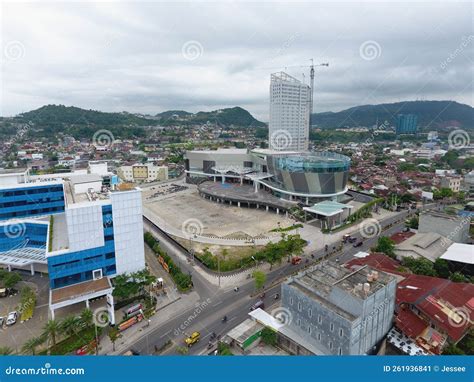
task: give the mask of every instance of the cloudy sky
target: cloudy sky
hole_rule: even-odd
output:
[[[295,3],[269,2],[253,3],[238,1],[216,3],[206,2],[75,2],[2,2],[1,110],[0,115],[8,116],[52,103],[70,105],[106,111],[128,111],[154,114],[169,109],[182,109],[190,111],[209,110],[240,105],[264,121],[268,121],[268,92],[270,73],[283,70],[303,80],[303,72],[308,82],[308,69],[300,66],[309,65],[311,57],[318,63],[329,62],[329,67],[316,67],[315,112],[334,111],[362,104],[421,99],[453,100],[472,105],[474,35],[472,22],[473,12],[472,3],[408,2],[377,3],[307,2]]]

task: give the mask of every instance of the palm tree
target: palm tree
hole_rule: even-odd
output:
[[[61,329],[60,327],[61,332],[65,334],[66,336],[70,336],[75,335],[81,324],[80,319],[79,317],[72,315],[70,315],[63,319],[61,323]]]
[[[55,320],[49,320],[46,324],[43,329],[43,335],[46,340],[51,341],[53,347],[54,345],[55,347],[57,337],[61,331],[61,325],[59,321]]]
[[[45,342],[45,338],[41,336],[37,337],[33,337],[23,344],[22,348],[22,352],[26,354],[36,355],[36,348],[40,345]]]
[[[93,312],[89,309],[87,308],[83,310],[80,315],[80,323],[81,323],[83,327],[88,327],[92,325],[93,323]]]
[[[13,353],[13,349],[7,346],[3,346],[1,347],[0,348],[0,355],[9,355]]]
[[[120,333],[117,328],[113,327],[112,326],[109,330],[108,334],[109,338],[112,343],[113,347],[113,351],[115,351],[115,343],[120,336]]]

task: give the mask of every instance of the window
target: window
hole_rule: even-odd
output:
[[[342,348],[339,348],[338,351],[338,355],[342,355]]]
[[[333,348],[333,343],[331,342],[329,342],[329,349],[332,350]]]
[[[312,315],[312,309],[309,309],[308,311],[308,315],[311,319]]]
[[[102,277],[102,269],[97,269],[92,272],[93,278],[95,280],[101,279]]]
[[[339,336],[342,337],[343,337],[343,329],[341,329],[343,328],[339,329]]]
[[[317,337],[320,342],[321,340],[321,333],[318,333]]]
[[[330,325],[330,331],[333,332],[334,330],[334,325],[332,322]]]
[[[293,297],[290,297],[290,305],[293,305],[294,299],[293,301]]]
[[[302,306],[301,302],[298,302],[298,311],[300,311],[301,313],[302,307]]]
[[[321,324],[322,323],[322,319],[321,315],[318,315],[318,323]]]
[[[308,326],[308,333],[311,334],[312,330],[311,326]]]

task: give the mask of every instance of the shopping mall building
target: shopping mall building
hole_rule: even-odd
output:
[[[185,155],[185,167],[187,182],[199,184],[199,191],[201,195],[215,201],[226,201],[238,204],[264,206],[278,212],[287,211],[297,203],[306,211],[314,215],[327,218],[332,216],[347,217],[352,206],[346,204],[349,199],[346,194],[350,165],[350,158],[341,154],[323,151],[313,152],[279,151],[267,149],[220,149],[216,150],[187,151]],[[231,187],[232,184],[237,184],[242,187]],[[331,227],[338,222],[331,222]]]

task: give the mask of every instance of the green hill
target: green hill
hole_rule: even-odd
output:
[[[243,127],[265,127],[266,124],[257,120],[246,110],[240,107],[233,107],[207,112],[200,112],[193,114],[182,111],[169,111],[158,114],[160,124],[167,126],[179,124],[193,125],[194,124],[204,124],[208,123],[222,127],[228,127],[232,126]]]
[[[351,108],[338,112],[326,112],[313,114],[312,119],[312,123],[313,127],[327,128],[367,126],[365,127],[373,126],[378,119],[380,125],[386,120],[394,126],[397,114],[416,114],[418,117],[418,126],[423,129],[432,130],[452,126],[468,129],[474,129],[474,109],[470,106],[451,101],[408,101],[397,103],[359,106]]]
[[[100,129],[107,129],[113,134],[115,138],[125,138],[144,137],[145,133],[144,126],[156,125],[157,121],[141,117],[124,112],[120,113],[109,113],[92,110],[87,110],[71,106],[69,107],[62,105],[47,105],[38,109],[21,114],[14,118],[14,122],[30,123],[32,127],[28,131],[28,135],[32,137],[53,137],[60,133],[66,133],[71,135],[78,139],[85,138],[91,139],[96,131]]]

